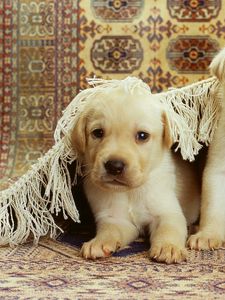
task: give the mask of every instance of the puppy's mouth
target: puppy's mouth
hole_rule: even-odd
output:
[[[104,183],[109,185],[116,186],[129,187],[128,183],[120,179],[114,178],[115,179],[108,180],[104,180]]]
[[[101,176],[100,181],[97,183],[103,188],[111,190],[110,189],[114,190],[123,191],[130,189],[131,187],[130,183],[125,178],[113,176],[114,177],[106,176]]]
[[[91,179],[92,177],[92,182],[94,183],[101,188],[104,189],[110,190],[111,189],[113,190],[124,191],[136,188],[140,186],[143,182],[144,181],[139,179],[141,178],[133,178],[133,179],[127,176],[114,176],[103,173],[103,174],[96,173],[92,173]]]

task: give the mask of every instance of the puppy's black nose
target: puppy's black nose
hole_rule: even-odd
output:
[[[110,160],[106,162],[105,165],[104,164],[106,170],[108,174],[113,175],[118,175],[122,174],[123,170],[124,172],[125,167],[125,163],[123,161],[119,160]]]

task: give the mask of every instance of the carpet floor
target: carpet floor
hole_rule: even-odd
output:
[[[41,240],[37,247],[29,243],[13,249],[5,247],[0,249],[0,299],[47,299],[51,300],[66,299],[104,299],[130,299],[195,299],[225,299],[225,248],[215,251],[190,251],[187,263],[171,265],[162,264],[150,261],[148,257],[148,244],[142,239],[136,241],[126,248],[106,259],[93,260],[85,260],[79,256],[79,250],[82,243],[91,237],[83,231],[78,232],[73,229],[67,233],[59,235],[56,241],[46,238]]]

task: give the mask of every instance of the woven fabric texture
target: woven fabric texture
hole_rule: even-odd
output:
[[[16,249],[2,248],[0,252],[1,257],[0,262],[1,271],[0,276],[0,299],[47,299],[51,300],[66,299],[117,300],[138,299],[142,300],[153,299],[159,300],[164,299],[191,299],[195,300],[204,299],[224,299],[225,291],[224,272],[225,250],[196,252],[190,251],[188,257],[188,262],[176,265],[168,265],[151,262],[148,257],[148,245],[143,240],[138,240],[125,249],[110,258],[95,261],[85,260],[79,256],[79,248],[82,242],[87,240],[89,236],[70,231],[69,234],[59,237],[57,242],[43,239],[37,248],[27,244]]]

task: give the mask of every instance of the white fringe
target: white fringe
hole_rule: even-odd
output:
[[[216,77],[212,77],[210,78],[179,89],[171,89],[164,93],[159,94],[160,99],[166,109],[165,109],[169,117],[174,142],[177,142],[177,146],[176,151],[179,147],[183,158],[193,161],[201,148],[204,144],[208,145],[211,141],[217,125],[220,113],[221,106],[217,96],[216,97],[220,84]]]
[[[79,93],[65,110],[62,117],[58,122],[54,135],[55,141],[55,145],[23,176],[9,188],[0,192],[0,245],[16,245],[25,242],[28,237],[32,236],[35,244],[43,236],[49,234],[52,238],[56,237],[57,230],[61,230],[55,223],[54,216],[62,212],[65,219],[69,216],[76,222],[79,222],[79,216],[71,190],[71,180],[68,168],[69,164],[76,160],[75,181],[76,176],[80,174],[81,164],[78,155],[71,146],[70,138],[70,134],[86,105],[89,101],[93,101],[100,93],[106,89],[113,89],[121,85],[132,93],[136,88],[148,90],[151,94],[150,88],[141,80],[133,77],[129,77],[123,80],[106,80],[94,78],[88,80],[90,85],[95,86]],[[202,146],[201,142],[209,144],[211,140],[216,127],[220,109],[219,105],[214,96],[218,88],[218,82],[215,77],[210,78],[183,88],[170,90],[164,93],[156,94],[156,98],[164,105],[170,121],[174,142],[178,143],[177,148],[181,148],[181,153],[184,159],[192,160]]]
[[[66,148],[64,140],[61,140],[41,158],[38,161],[31,169],[8,189],[2,191],[0,195],[0,245],[10,244],[12,246],[25,242],[31,234],[35,243],[37,243],[40,237],[50,234],[50,237],[55,238],[58,230],[62,231],[55,223],[53,215],[57,216],[62,210],[65,220],[68,214],[75,222],[79,222],[79,215],[75,205],[71,189],[70,175],[67,166],[67,164],[75,160],[76,158],[70,149]]]

